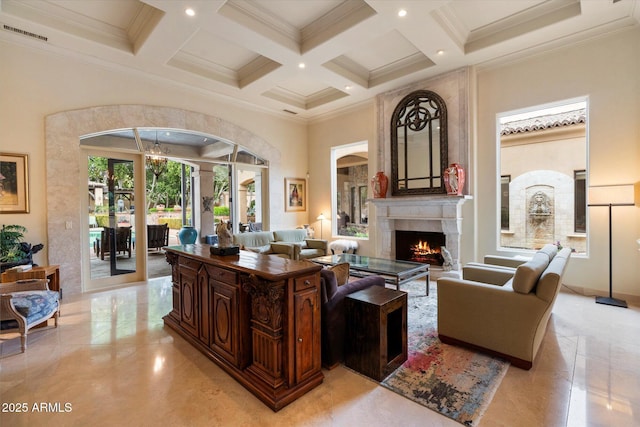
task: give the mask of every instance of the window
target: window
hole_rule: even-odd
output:
[[[547,105],[502,114],[498,116],[500,169],[498,173],[500,195],[499,200],[500,248],[534,250],[548,243],[559,243],[565,247],[570,247],[577,252],[586,252],[586,209],[585,196],[587,169],[587,101],[583,99]]]
[[[331,154],[332,174],[332,192],[335,196],[332,207],[332,220],[333,234],[339,236],[348,236],[360,238],[368,238],[368,206],[367,202],[369,185],[368,160],[368,142],[361,142],[332,148]]]
[[[509,230],[509,185],[511,178],[509,175],[501,177],[501,230]]]

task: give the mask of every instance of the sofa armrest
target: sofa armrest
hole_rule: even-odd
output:
[[[463,278],[466,280],[501,286],[507,283],[515,275],[515,269],[484,264],[475,264],[471,265],[465,265],[463,268]]]
[[[498,286],[465,280],[450,278],[439,278],[437,282],[438,308],[438,334],[522,359],[532,361],[536,350],[535,340],[539,327],[550,304],[537,297],[534,293],[524,294],[516,293],[508,286]]]
[[[305,239],[308,248],[325,250],[324,251],[326,255],[328,248],[328,242],[327,240],[319,239]]]
[[[489,264],[506,267],[516,268],[520,265],[530,260],[520,257],[510,257],[494,255],[486,255],[484,258],[484,263]]]
[[[287,255],[290,259],[295,260],[299,258],[300,246],[295,244],[289,243],[281,243],[271,242],[271,249],[272,253],[277,254]]]

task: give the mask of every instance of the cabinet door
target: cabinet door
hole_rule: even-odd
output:
[[[197,313],[199,317],[198,330],[200,339],[205,345],[209,345],[211,319],[209,309],[209,277],[207,271],[207,269],[202,265],[197,274],[198,290],[198,299],[199,301]]]
[[[198,336],[197,325],[197,281],[197,272],[189,268],[180,268],[180,292],[181,314],[180,324],[183,327],[193,335],[196,337]]]
[[[294,296],[295,324],[295,351],[296,371],[295,376],[297,384],[298,383],[315,374],[321,370],[320,325],[319,298],[319,289],[315,286],[307,289],[296,292]]]
[[[212,328],[211,347],[219,354],[234,365],[238,365],[240,335],[238,297],[238,287],[211,279],[210,282],[210,290],[211,294],[209,311],[212,315]]]

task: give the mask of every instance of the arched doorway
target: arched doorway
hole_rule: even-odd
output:
[[[59,113],[47,116],[45,124],[45,139],[47,176],[46,183],[48,196],[47,203],[47,220],[49,263],[61,265],[61,279],[67,295],[81,293],[86,289],[83,278],[82,248],[89,243],[79,226],[85,219],[85,213],[81,211],[81,198],[86,196],[86,181],[82,183],[80,171],[80,136],[118,129],[141,127],[158,127],[189,130],[217,136],[245,147],[257,155],[268,160],[272,169],[279,170],[281,159],[280,152],[260,137],[234,124],[213,116],[174,108],[139,105],[116,105],[90,108]],[[277,179],[274,175],[270,175],[270,180]]]

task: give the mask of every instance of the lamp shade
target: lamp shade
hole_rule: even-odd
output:
[[[588,202],[590,206],[601,205],[632,205],[636,204],[636,193],[640,193],[640,186],[637,184],[624,184],[620,185],[612,185],[590,186],[588,196],[589,197]]]
[[[321,213],[316,219],[320,221],[322,221],[326,219],[323,213]]]

